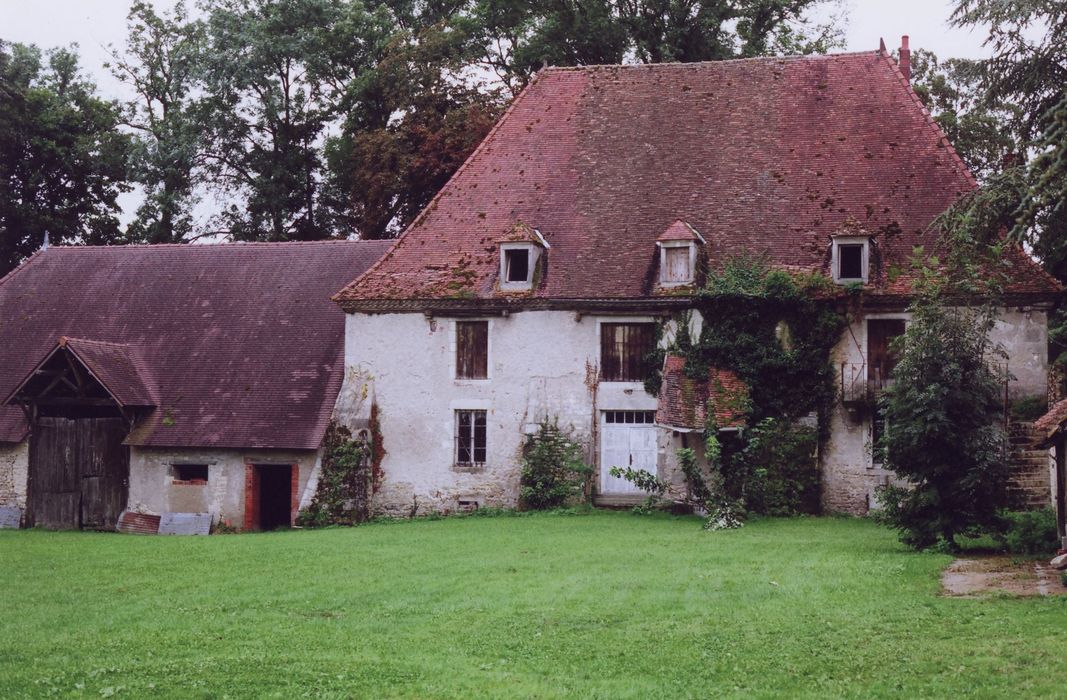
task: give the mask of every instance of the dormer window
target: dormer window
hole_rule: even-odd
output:
[[[531,272],[530,258],[532,252],[529,247],[504,249],[504,278],[505,282],[511,284],[516,283],[523,284],[527,284],[531,282],[530,272]]]
[[[660,273],[659,278],[660,286],[667,287],[692,285],[696,282],[697,245],[705,243],[703,239],[692,226],[679,220],[666,229],[657,239],[657,245],[660,250]]]
[[[543,265],[543,253],[550,247],[538,231],[520,222],[511,229],[499,242],[500,248],[500,269],[499,286],[502,291],[532,291],[539,264]]]
[[[850,236],[848,237],[836,237],[833,242],[832,261],[833,278],[835,282],[842,283],[855,282],[866,283],[869,278],[869,254],[870,242],[868,237]]]

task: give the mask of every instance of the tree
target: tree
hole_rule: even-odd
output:
[[[1067,4],[1057,0],[1023,0],[1008,3],[995,0],[958,0],[952,22],[967,28],[981,27],[989,31],[985,43],[992,49],[992,58],[977,64],[983,88],[983,100],[986,105],[1011,104],[1014,109],[1012,123],[1019,140],[1020,163],[984,185],[986,192],[965,203],[972,212],[985,211],[969,218],[979,222],[1000,221],[1016,240],[1028,245],[1049,272],[1062,282],[1067,281],[1067,131],[1063,126],[1067,107]],[[1050,333],[1061,364],[1067,363],[1067,316],[1062,309],[1052,316]]]
[[[919,550],[939,543],[952,550],[959,548],[956,537],[998,527],[997,512],[1004,505],[1007,462],[1007,443],[1002,424],[1002,391],[1005,378],[995,363],[1004,353],[988,339],[996,317],[991,307],[948,307],[941,293],[922,292],[911,308],[912,320],[903,336],[897,342],[901,357],[894,371],[894,382],[880,400],[887,427],[876,447],[886,467],[910,482],[907,487],[888,486],[882,492],[885,520],[900,532],[902,541]]]
[[[117,197],[130,189],[126,177],[126,161],[130,139],[119,131],[120,107],[95,95],[95,86],[80,74],[74,49],[55,49],[44,54],[36,47],[0,41],[0,275],[7,272],[40,246],[47,231],[52,241],[97,244],[121,242]]]
[[[361,238],[374,239],[394,236],[415,218],[490,130],[503,108],[499,92],[460,78],[463,68],[465,35],[461,31],[437,24],[398,32],[389,43],[373,74],[364,81],[345,122],[341,136],[328,140],[326,152],[330,175],[331,205],[343,228],[356,231]]]
[[[208,146],[204,152],[205,168],[215,185],[232,200],[219,217],[224,231],[237,240],[307,240],[330,237],[329,218],[321,216],[322,140],[327,127],[338,118],[355,84],[370,72],[393,25],[383,8],[371,12],[358,0],[205,0],[208,39],[204,71],[202,117]]]
[[[542,65],[575,65],[614,64],[629,60],[646,63],[703,61],[774,54],[821,53],[841,42],[833,19],[818,25],[810,19],[812,9],[832,4],[826,0],[587,0],[537,0],[528,3],[511,0],[479,0],[473,11],[480,62],[495,73],[512,92],[519,90]]]
[[[131,173],[135,181],[144,186],[145,198],[128,230],[130,238],[151,243],[182,243],[193,236],[191,210],[196,201],[195,188],[199,180],[198,164],[202,147],[200,127],[197,122],[195,93],[205,37],[203,22],[190,20],[184,2],[178,2],[167,17],[157,14],[150,3],[139,0],[132,5],[128,15],[128,35],[125,55],[112,50],[113,61],[109,66],[117,77],[132,88],[138,97],[128,105],[125,122],[135,133],[131,155]]]
[[[981,181],[999,173],[1006,163],[1006,155],[1020,152],[1021,145],[1011,126],[1017,110],[1002,101],[992,102],[985,97],[978,61],[963,59],[949,59],[943,62],[931,51],[918,50],[912,53],[911,80],[913,89],[928,109],[970,171]]]

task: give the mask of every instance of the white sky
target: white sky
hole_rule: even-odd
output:
[[[131,98],[127,88],[102,67],[108,59],[107,45],[122,47],[125,36],[125,19],[131,0],[0,0],[0,40],[36,44],[44,48],[78,44],[83,70],[93,78],[104,97]],[[911,49],[925,48],[931,50],[941,58],[958,57],[979,58],[989,54],[982,46],[984,33],[951,28],[947,23],[954,2],[950,0],[843,0],[843,7],[847,12],[846,51],[875,50],[881,36],[890,50],[898,48],[901,35],[909,34]],[[127,220],[138,202],[139,197],[133,193],[121,197]],[[154,0],[158,11],[167,10],[175,4],[175,0]],[[187,5],[192,6],[195,0],[187,0]]]

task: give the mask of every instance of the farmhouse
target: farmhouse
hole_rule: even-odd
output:
[[[24,526],[112,529],[123,510],[148,514],[199,513],[240,528],[256,529],[290,524],[303,500],[313,491],[320,447],[342,380],[343,314],[328,300],[331,293],[371,265],[388,245],[378,242],[320,242],[316,243],[98,247],[51,247],[36,254],[0,282],[0,506],[20,517]]]
[[[693,298],[708,272],[741,254],[763,257],[775,269],[826,278],[844,297],[860,299],[830,356],[837,378],[837,396],[824,424],[829,436],[819,451],[823,509],[864,514],[888,477],[870,450],[879,421],[870,399],[893,378],[890,340],[904,331],[911,292],[910,260],[917,249],[935,250],[934,218],[977,184],[911,88],[906,47],[899,64],[883,48],[877,51],[814,57],[748,59],[710,63],[548,68],[539,73],[454,177],[383,258],[334,297],[346,313],[346,396],[361,397],[338,408],[342,421],[364,426],[375,411],[385,448],[375,509],[398,514],[517,503],[523,442],[542,420],[557,420],[587,446],[587,460],[596,466],[595,499],[601,503],[630,503],[644,495],[609,472],[612,466],[643,468],[667,480],[677,480],[676,448],[698,445],[708,409],[717,414],[716,430],[745,429],[721,401],[722,388],[746,389],[726,368],[711,368],[707,380],[683,376],[679,357],[666,357],[663,367],[649,367],[646,358],[688,323],[695,338],[704,324]],[[1045,396],[1047,389],[1047,313],[1060,287],[1020,250],[1012,249],[1004,261],[1006,297],[994,334],[1009,352],[1009,397]],[[645,391],[650,370],[663,373],[659,391]],[[1048,501],[1047,469],[1035,488]]]

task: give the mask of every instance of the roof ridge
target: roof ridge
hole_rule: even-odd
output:
[[[48,250],[83,251],[92,251],[126,249],[178,249],[201,250],[245,248],[254,247],[292,247],[325,245],[385,243],[396,239],[325,239],[313,241],[233,241],[213,243],[160,243],[152,244],[138,243],[109,245],[51,245]]]
[[[363,278],[367,277],[389,259],[408,234],[420,225],[425,218],[436,208],[439,201],[452,183],[460,177],[469,168],[471,163],[486,149],[492,138],[502,127],[513,113],[517,105],[527,96],[531,89],[549,68],[545,67],[534,73],[530,80],[510,103],[493,126],[459,167],[439,189],[411,223],[394,240],[394,244],[378,258],[370,267],[332,296],[331,300],[339,304],[343,296],[356,286]]]
[[[598,64],[591,64],[575,66],[547,66],[541,71],[546,72],[576,72],[609,69],[654,69],[662,67],[677,67],[681,66],[690,67],[734,63],[753,62],[784,61],[825,60],[869,55],[881,53],[877,50],[870,50],[821,54],[794,54],[779,56],[760,56],[701,61],[670,61],[650,63]]]

